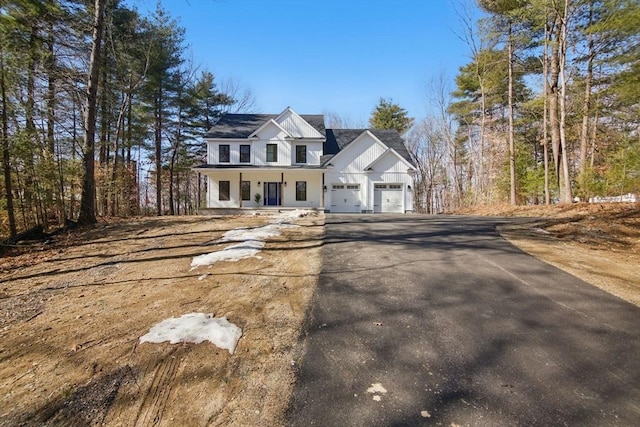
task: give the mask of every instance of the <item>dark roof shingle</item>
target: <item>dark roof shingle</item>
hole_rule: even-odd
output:
[[[222,115],[218,120],[204,136],[206,138],[247,138],[256,130],[266,122],[279,116],[279,114],[229,114]],[[323,135],[325,135],[324,115],[300,115],[306,122]]]

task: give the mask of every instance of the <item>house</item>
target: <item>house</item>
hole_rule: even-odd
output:
[[[325,129],[323,115],[299,115],[289,107],[279,114],[224,114],[204,136],[207,146],[207,163],[193,168],[207,178],[206,208],[213,209],[302,208],[318,209],[334,213],[404,213],[413,211],[412,178],[415,172],[415,167],[400,135],[392,130],[348,129]]]

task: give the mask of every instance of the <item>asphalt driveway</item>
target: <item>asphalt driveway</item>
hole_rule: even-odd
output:
[[[289,424],[297,426],[500,425],[640,425],[640,309],[526,254],[502,239],[495,230],[496,223],[523,220],[462,217],[403,215],[327,215],[324,262],[309,321],[303,360],[289,413]]]

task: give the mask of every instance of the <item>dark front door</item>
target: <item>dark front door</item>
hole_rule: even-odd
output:
[[[280,182],[264,182],[264,192],[265,196],[264,198],[266,206],[279,206],[281,202],[280,201]]]

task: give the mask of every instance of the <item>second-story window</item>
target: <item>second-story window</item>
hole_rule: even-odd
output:
[[[248,163],[252,160],[250,160],[251,154],[251,146],[249,145],[240,145],[240,162],[243,163]]]
[[[277,144],[267,144],[266,147],[266,161],[269,162],[277,162]]]
[[[221,144],[220,146],[219,144],[219,162],[222,163],[226,163],[230,162],[230,146],[225,144]]]
[[[307,163],[307,146],[305,145],[297,145],[296,148],[296,160],[295,158],[296,163]]]

